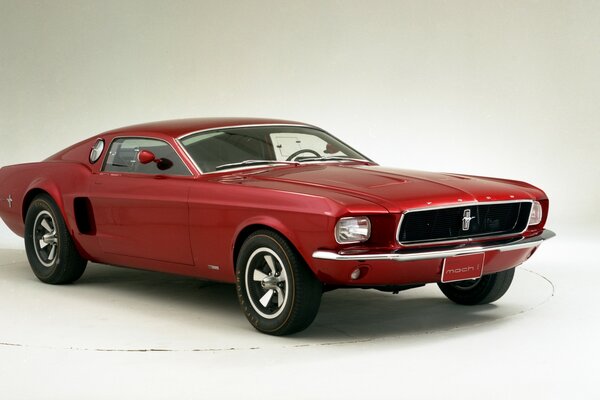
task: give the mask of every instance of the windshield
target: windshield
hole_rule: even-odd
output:
[[[364,156],[330,135],[320,130],[306,127],[282,126],[259,126],[255,127],[230,128],[196,133],[179,140],[203,173],[246,166],[261,165],[284,165],[290,163],[296,163],[322,161],[346,162],[355,160],[364,161],[371,161]]]

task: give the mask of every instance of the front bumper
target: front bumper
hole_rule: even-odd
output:
[[[389,253],[346,252],[316,251],[312,254],[313,258],[322,260],[339,261],[352,261],[365,262],[385,260],[401,262],[440,259],[469,254],[493,251],[506,252],[510,251],[528,249],[537,247],[544,241],[556,236],[553,231],[546,229],[539,234],[531,237],[523,238],[517,238],[472,245],[465,244],[448,248],[447,247],[434,249],[416,249],[400,250]]]

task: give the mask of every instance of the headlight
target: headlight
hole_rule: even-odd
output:
[[[348,217],[342,218],[337,222],[335,229],[335,238],[338,243],[343,244],[361,242],[363,242],[369,239],[371,231],[371,224],[369,218],[365,217]]]
[[[529,220],[528,225],[535,225],[539,224],[542,220],[542,213],[543,215],[542,207],[540,203],[536,201],[534,201],[532,205],[532,207]]]

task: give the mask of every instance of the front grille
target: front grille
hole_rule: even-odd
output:
[[[468,238],[519,233],[527,228],[532,202],[510,202],[508,203],[499,203],[470,205],[431,209],[431,210],[410,211],[404,214],[398,232],[398,241],[402,244],[411,244],[431,242],[459,240]]]

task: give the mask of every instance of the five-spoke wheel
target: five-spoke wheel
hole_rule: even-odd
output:
[[[47,211],[43,210],[38,213],[34,222],[33,243],[37,257],[41,264],[47,267],[51,267],[56,259],[57,257],[58,237],[55,222],[51,214]]]
[[[319,307],[322,291],[322,286],[297,252],[284,237],[272,231],[262,230],[251,234],[242,245],[236,263],[236,285],[239,302],[246,316],[253,326],[261,332],[277,335],[289,334],[303,330],[311,324],[315,317]]]
[[[287,278],[287,273],[283,267],[283,263],[277,254],[269,248],[262,247],[255,250],[249,258],[246,267],[245,279],[246,283],[246,290],[249,300],[256,311],[263,317],[269,319],[275,318],[283,312],[283,307],[286,302],[289,291],[289,286]]]
[[[87,261],[78,252],[67,229],[60,210],[50,196],[43,194],[36,197],[29,206],[26,217],[25,226],[25,246],[29,262],[34,273],[41,281],[53,284],[61,284],[73,282],[81,277],[85,269]]]

